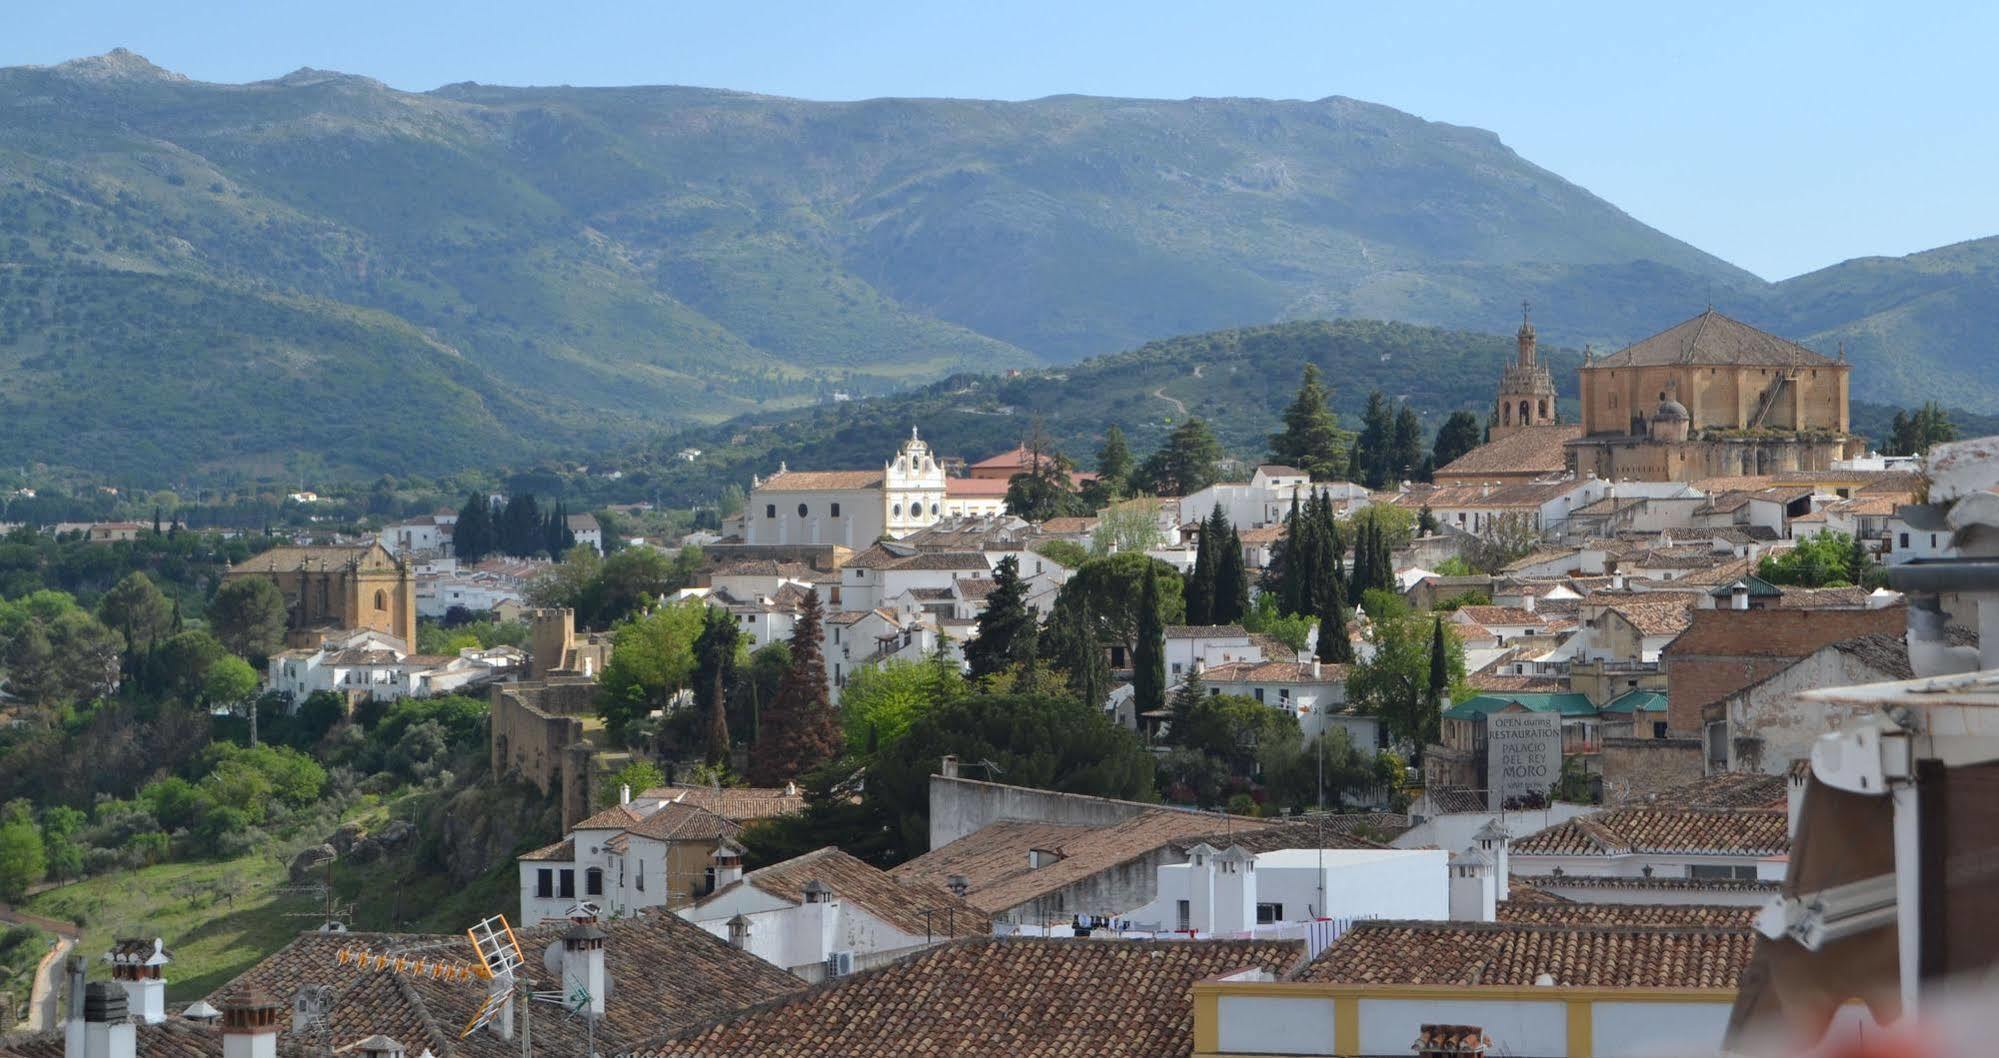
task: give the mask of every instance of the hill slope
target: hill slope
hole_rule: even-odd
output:
[[[268,468],[305,448],[342,470],[415,472],[617,445],[656,428],[814,402],[834,390],[873,394],[967,370],[1065,363],[1175,335],[1295,319],[1359,316],[1503,333],[1530,299],[1550,343],[1619,345],[1682,319],[1707,299],[1786,334],[1849,340],[1863,397],[1948,388],[1999,408],[1980,367],[1990,270],[1965,261],[1858,262],[1774,287],[1655,230],[1515,154],[1490,132],[1441,124],[1360,101],[1147,100],[1059,97],[1017,103],[891,99],[829,104],[693,88],[504,88],[467,84],[408,94],[361,77],[311,70],[245,86],[193,82],[122,51],[52,67],[0,69],[0,400],[119,428],[84,445],[30,426],[0,432],[0,463],[48,460],[142,476]],[[340,392],[340,378],[390,380],[408,371],[400,399]],[[110,327],[106,284],[142,312]],[[255,392],[285,412],[238,414]],[[425,427],[398,435],[389,414]]]

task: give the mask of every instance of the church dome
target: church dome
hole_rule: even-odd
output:
[[[1661,401],[1653,416],[1653,421],[1676,422],[1690,422],[1690,415],[1686,407],[1676,400],[1669,398]]]

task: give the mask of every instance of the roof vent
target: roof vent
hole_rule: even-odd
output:
[[[970,885],[969,878],[963,874],[952,874],[947,878],[946,887],[956,896],[962,899],[968,894]]]

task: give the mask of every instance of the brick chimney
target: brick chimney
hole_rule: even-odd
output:
[[[136,1058],[136,1028],[129,1014],[125,990],[115,983],[94,982],[86,985],[83,1008],[83,1058]]]
[[[223,1058],[276,1058],[280,1020],[284,1010],[283,1004],[275,997],[253,985],[224,998],[221,1009]]]
[[[136,1019],[148,1023],[159,1023],[166,1020],[164,966],[171,961],[171,954],[165,950],[161,939],[126,938],[117,940],[104,957],[111,965],[113,978],[125,992],[129,1014]]]

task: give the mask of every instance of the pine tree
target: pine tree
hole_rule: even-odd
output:
[[[1198,669],[1188,674],[1182,685],[1173,692],[1168,707],[1170,715],[1166,741],[1174,745],[1186,745],[1185,741],[1193,732],[1194,724],[1190,721],[1202,704],[1201,698],[1207,693],[1200,673]]]
[[[1079,701],[1094,707],[1100,707],[1108,697],[1111,683],[1107,657],[1083,606],[1078,603],[1058,601],[1042,633],[1041,643],[1045,657],[1067,674],[1068,685]]]
[[[1337,590],[1330,594],[1326,607],[1322,610],[1315,656],[1324,663],[1351,664],[1355,659],[1350,637],[1346,604],[1342,594]]]
[[[1338,427],[1337,419],[1328,404],[1328,394],[1315,364],[1307,363],[1304,368],[1298,393],[1283,414],[1284,429],[1268,438],[1272,462],[1289,465],[1305,471],[1315,480],[1326,480],[1336,477],[1346,465],[1347,434]]]
[[[1231,525],[1227,532],[1226,544],[1217,565],[1213,620],[1216,625],[1231,625],[1240,623],[1248,612],[1249,600],[1247,570],[1244,562],[1242,545],[1238,531]]]
[[[1435,467],[1447,466],[1465,454],[1483,443],[1483,427],[1476,415],[1468,411],[1452,412],[1440,428],[1436,437],[1432,454]]]
[[[1426,504],[1420,509],[1416,525],[1416,536],[1421,537],[1426,537],[1436,534],[1440,528],[1431,508]]]
[[[1392,479],[1396,429],[1395,416],[1385,395],[1377,390],[1370,394],[1363,415],[1363,427],[1356,445],[1357,466],[1360,476],[1354,479],[1371,489],[1384,489]]]
[[[808,590],[800,608],[790,641],[790,664],[773,699],[760,718],[758,737],[751,752],[750,779],[758,786],[778,786],[836,757],[842,750],[841,730],[837,711],[829,704],[825,666],[821,650],[822,606],[816,589]]]
[[[1138,715],[1164,707],[1165,673],[1163,622],[1160,615],[1156,571],[1149,569],[1142,578],[1137,634],[1133,657],[1134,708]]]
[[[992,588],[976,623],[977,635],[965,644],[963,652],[973,678],[982,678],[1032,663],[1037,655],[1038,623],[1027,603],[1024,584],[1019,576],[1017,558],[1009,555],[995,567]]]
[[[474,565],[495,549],[491,502],[485,495],[474,491],[460,511],[458,519],[453,529],[453,552],[458,561]]]
[[[1395,417],[1388,469],[1388,482],[1404,481],[1417,476],[1424,458],[1424,435],[1420,420],[1415,410],[1404,402]]]

